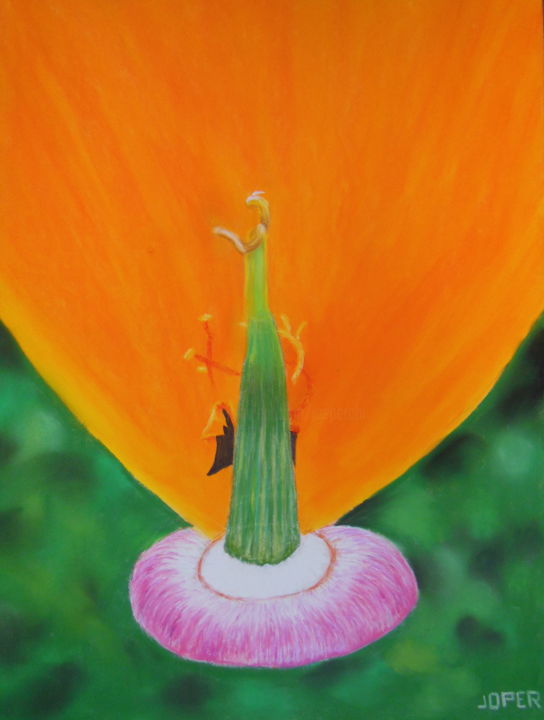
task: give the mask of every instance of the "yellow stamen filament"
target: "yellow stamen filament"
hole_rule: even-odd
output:
[[[207,422],[201,433],[201,438],[204,439],[211,438],[217,436],[222,431],[217,429],[217,424],[221,429],[225,424],[225,420],[223,414],[223,410],[225,410],[232,416],[230,409],[224,402],[215,402],[213,405]]]
[[[278,328],[278,332],[280,336],[288,340],[291,344],[295,351],[297,360],[296,363],[295,368],[291,376],[291,380],[294,385],[296,383],[304,367],[305,353],[303,345],[300,336],[307,323],[303,322],[300,324],[295,334],[293,334],[290,319],[285,315],[281,315],[281,320],[283,324],[283,328]]]
[[[194,360],[199,362],[199,366],[195,369],[204,368],[207,370],[210,368],[216,369],[228,375],[235,376],[240,376],[240,371],[235,370],[228,366],[213,360],[211,361],[203,355],[196,353],[193,348],[189,348],[183,356],[186,361],[190,361]],[[201,369],[200,372],[205,372]]]
[[[206,373],[208,373],[208,368],[204,365],[199,365],[196,367],[196,371],[203,374]]]

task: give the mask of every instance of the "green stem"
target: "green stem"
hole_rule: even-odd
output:
[[[293,553],[300,541],[288,411],[286,380],[283,355],[274,319],[268,307],[266,269],[266,249],[264,241],[245,256],[246,268],[247,346],[241,381],[234,454],[234,478],[225,548],[230,555],[246,562],[262,565],[279,563]]]

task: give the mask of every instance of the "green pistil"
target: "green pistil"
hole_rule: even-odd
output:
[[[251,234],[249,243],[243,246],[245,254],[247,325],[247,348],[242,373],[235,439],[234,456],[233,485],[225,545],[225,549],[230,555],[246,562],[257,564],[277,564],[290,556],[299,545],[300,537],[289,422],[285,368],[282,350],[274,319],[268,307],[266,268],[266,242],[268,219],[266,201],[258,196],[249,196],[247,205],[256,205],[261,212],[261,222]],[[230,236],[219,228],[216,233]]]

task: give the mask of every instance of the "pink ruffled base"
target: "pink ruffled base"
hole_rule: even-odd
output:
[[[400,552],[390,541],[372,532],[348,526],[329,526],[316,533],[328,544],[331,554],[330,565],[320,581],[308,589],[291,594],[265,598],[238,598],[219,593],[207,584],[201,574],[202,558],[211,541],[192,528],[175,532],[155,544],[138,559],[130,582],[130,597],[134,616],[145,631],[167,649],[183,658],[220,665],[283,668],[303,665],[351,653],[377,640],[400,624],[414,607],[418,596],[417,584],[412,570]]]

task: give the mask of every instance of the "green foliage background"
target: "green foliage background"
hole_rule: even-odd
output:
[[[110,454],[85,432],[31,368],[5,329],[0,332],[0,718],[28,720],[39,718],[119,720],[161,720],[195,718],[230,720],[473,719],[491,712],[476,709],[483,693],[505,690],[544,690],[542,613],[544,529],[542,519],[544,449],[544,326],[537,325],[489,397],[458,430],[396,482],[350,513],[344,521],[384,533],[403,549],[416,571],[422,592],[418,607],[402,626],[378,642],[350,656],[304,668],[283,671],[218,668],[179,660],[146,637],[132,619],[126,587],[135,560],[152,542],[181,526],[180,519],[146,490],[139,486]],[[501,717],[541,715],[540,710],[501,709]]]

